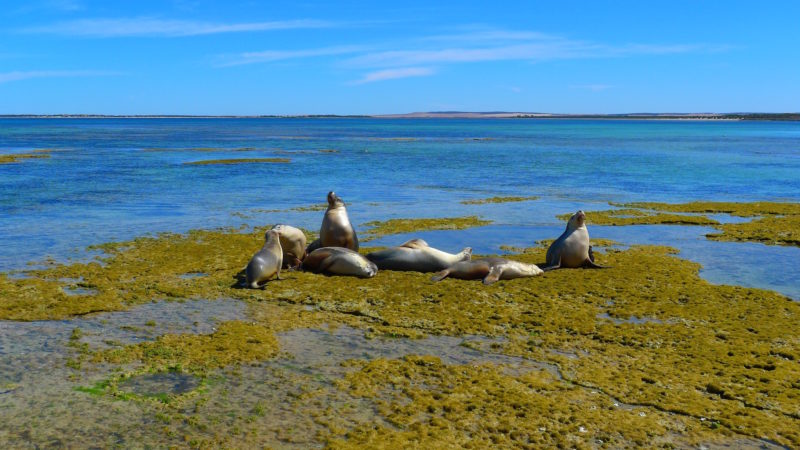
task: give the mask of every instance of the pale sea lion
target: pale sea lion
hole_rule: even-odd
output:
[[[318,248],[325,247],[342,247],[357,251],[359,247],[357,236],[355,231],[349,220],[344,202],[332,191],[327,195],[328,206],[324,216],[320,230],[320,237],[309,245],[306,252],[309,253]]]
[[[306,254],[306,244],[307,242],[305,234],[299,229],[289,225],[283,224],[278,224],[271,228],[279,233],[279,238],[283,254],[283,261],[282,268],[291,268],[299,267]]]
[[[373,277],[378,272],[378,267],[373,263],[360,254],[352,250],[341,247],[322,247],[309,253],[303,261],[302,268],[315,273],[323,273],[337,275],[347,275],[365,278]]]
[[[565,230],[560,237],[553,242],[547,250],[545,270],[551,270],[559,268],[576,268],[580,267],[593,268],[604,268],[594,263],[594,257],[590,243],[588,231],[585,225],[586,215],[581,209],[574,214],[569,219]]]
[[[535,276],[544,273],[536,264],[528,264],[503,258],[482,258],[480,259],[458,262],[434,275],[430,280],[437,282],[447,277],[469,280],[482,279],[484,284],[488,285],[500,280],[508,280],[518,278]]]
[[[280,280],[280,271],[283,260],[283,252],[281,246],[279,233],[275,230],[268,230],[265,234],[265,242],[262,248],[252,257],[245,270],[247,286],[254,289],[263,287],[267,281],[274,276]]]
[[[412,239],[398,246],[370,253],[365,256],[377,265],[379,269],[384,270],[432,272],[444,270],[457,262],[471,260],[472,249],[468,247],[456,254],[452,254],[430,247],[423,239]]]

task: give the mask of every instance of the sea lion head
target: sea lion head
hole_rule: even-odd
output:
[[[279,232],[275,229],[271,229],[265,232],[265,242],[268,243],[272,243],[279,242],[279,238],[280,236]]]
[[[285,225],[281,224],[276,224],[278,225],[273,226],[271,230],[273,230],[277,232],[279,234],[286,233],[287,231],[287,229]]]
[[[342,199],[335,194],[335,192],[331,191],[328,194],[327,199],[329,208],[343,207],[346,205],[345,204]]]
[[[568,222],[567,228],[571,230],[577,229],[584,226],[586,217],[585,213],[581,210],[579,210],[571,216]]]

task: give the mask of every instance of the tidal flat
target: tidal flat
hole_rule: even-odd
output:
[[[538,277],[505,281],[492,285],[449,279],[433,284],[425,274],[383,271],[368,280],[288,272],[259,291],[240,287],[241,271],[263,240],[264,228],[199,230],[183,234],[168,233],[95,247],[104,253],[94,261],[58,264],[25,272],[25,278],[1,274],[0,407],[6,420],[0,426],[0,445],[137,446],[333,448],[462,446],[567,447],[584,448],[722,446],[761,448],[800,446],[800,303],[773,291],[709,283],[699,276],[700,265],[678,257],[675,248],[651,245],[624,245],[598,238],[596,256],[604,270],[557,270]],[[547,242],[530,247],[505,247],[511,259],[543,264]],[[443,228],[445,219],[432,222],[400,221],[403,233]]]

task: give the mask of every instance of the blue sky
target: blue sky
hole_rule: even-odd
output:
[[[101,114],[377,114],[422,111],[511,111],[567,113],[800,111],[800,1],[745,2],[741,1],[433,1],[373,2],[145,0],[134,1],[56,0],[4,1],[0,16],[0,114],[96,113]]]

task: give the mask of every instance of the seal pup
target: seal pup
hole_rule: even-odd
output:
[[[283,260],[283,252],[281,246],[279,232],[274,230],[268,230],[265,234],[265,242],[262,248],[252,257],[245,270],[247,286],[254,289],[261,288],[265,285],[268,280],[274,276],[280,280],[280,271]]]
[[[464,248],[460,253],[452,254],[430,247],[423,239],[412,239],[398,246],[366,254],[366,258],[375,263],[382,270],[434,272],[443,270],[460,261],[466,261],[471,259],[472,251],[470,247]]]
[[[283,255],[283,259],[282,268],[298,268],[306,254],[306,244],[307,242],[305,234],[299,229],[289,225],[283,224],[277,224],[271,228],[278,232]]]
[[[341,247],[323,247],[313,251],[307,255],[302,264],[303,269],[316,273],[323,273],[335,275],[346,275],[367,278],[373,277],[378,272],[378,267],[373,263],[360,254],[352,250]]]
[[[357,251],[359,247],[357,236],[355,231],[349,220],[344,202],[331,190],[327,195],[328,206],[323,219],[320,230],[319,238],[310,244],[305,252],[310,253],[315,249],[323,247],[342,247]]]
[[[508,280],[518,278],[535,276],[544,273],[536,264],[528,264],[503,258],[482,258],[480,259],[458,262],[434,275],[430,280],[437,282],[447,277],[469,280],[482,278],[485,285],[491,284],[499,280]]]
[[[574,214],[569,219],[565,230],[558,239],[553,242],[548,249],[546,255],[546,266],[542,269],[547,270],[551,270],[559,268],[576,268],[580,267],[593,268],[605,268],[594,263],[594,256],[590,243],[588,231],[585,225],[586,215],[581,209]]]

